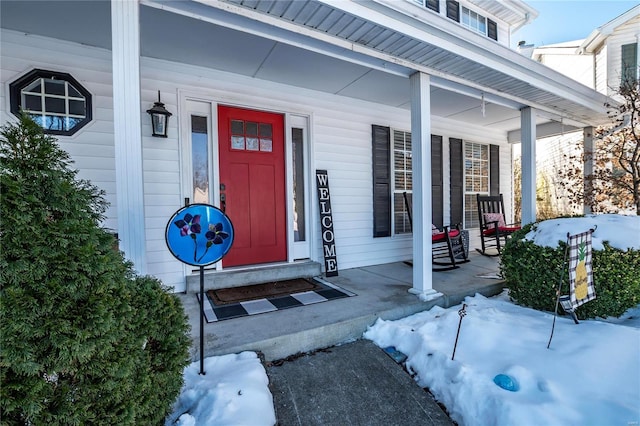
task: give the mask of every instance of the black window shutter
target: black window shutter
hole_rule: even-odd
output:
[[[432,220],[434,225],[441,229],[443,225],[443,160],[442,156],[443,152],[442,140],[443,140],[442,136],[432,135],[431,138],[431,177],[432,185],[431,189],[432,193]]]
[[[490,195],[500,195],[500,184],[499,151],[499,145],[490,145],[489,171],[490,175]]]
[[[463,223],[464,212],[463,209],[464,187],[463,176],[464,178],[463,161],[463,146],[462,139],[452,138],[449,139],[450,151],[450,224],[454,225],[459,223]]]
[[[372,125],[372,144],[373,166],[373,237],[387,237],[391,235],[391,199],[390,140],[390,128],[376,125]]]
[[[497,26],[496,22],[493,21],[489,19],[487,19],[487,36],[492,39],[497,41],[498,39]]]
[[[426,7],[429,9],[439,12],[439,0],[427,0],[426,3]]]
[[[637,80],[637,43],[622,45],[621,50],[621,86],[630,85],[634,85]]]
[[[456,21],[457,22],[461,21],[460,20],[459,15],[459,4],[457,1],[453,0],[447,0],[446,5],[447,17]]]

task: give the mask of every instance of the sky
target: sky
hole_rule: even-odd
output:
[[[479,295],[465,298],[466,314],[461,322],[459,312],[462,304],[445,309],[438,307],[395,321],[378,320],[362,335],[382,348],[394,347],[406,355],[405,368],[414,373],[419,386],[427,387],[459,425],[527,426],[532,424],[575,425],[639,425],[640,418],[640,304],[618,318],[583,320],[577,325],[568,317],[557,317],[552,342],[547,350],[554,314],[518,306],[510,301],[506,291],[489,299]],[[185,384],[170,416],[166,419],[165,426],[208,426],[220,425],[271,426],[277,423],[266,372],[255,352],[242,353],[206,358],[204,364],[205,375],[199,375],[199,360],[188,366],[184,373]],[[596,226],[593,236],[594,250],[601,246],[602,240],[608,240],[614,248],[640,250],[640,216],[599,215],[568,219],[543,221],[525,237],[538,245],[556,247],[559,241],[566,241],[567,231],[578,234]],[[453,349],[459,325],[460,333],[453,361]],[[511,391],[499,386],[496,382],[511,385]]]
[[[591,32],[639,4],[639,0],[524,0],[540,13],[534,21],[515,32],[512,36],[511,41],[512,47],[516,47],[519,41],[526,41],[526,44],[532,44],[538,46],[558,43],[586,38]]]

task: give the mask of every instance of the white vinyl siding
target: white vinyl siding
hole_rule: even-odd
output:
[[[608,71],[607,63],[608,49],[606,45],[605,45],[595,53],[595,74],[594,78],[595,82],[595,89],[599,92],[610,96],[609,87],[607,86],[609,70]]]

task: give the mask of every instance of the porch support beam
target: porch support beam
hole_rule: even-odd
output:
[[[431,230],[432,214],[431,175],[431,141],[430,96],[430,76],[420,71],[410,75],[411,105],[412,164],[412,178],[413,190],[412,197],[413,227],[413,285],[409,292],[418,295],[421,300],[430,300],[442,296],[432,288],[432,249]]]
[[[593,134],[593,127],[585,127],[583,130],[583,146],[584,154],[583,177],[584,184],[583,211],[584,214],[592,214],[591,206],[587,201],[592,193],[593,189],[592,184],[592,177],[595,167],[594,153],[595,149],[595,144]]]
[[[521,195],[522,193],[521,208],[522,215],[521,219],[522,225],[536,222],[536,120],[536,113],[534,109],[530,107],[526,107],[521,110],[521,145],[522,153],[521,157],[522,165],[522,172]]]
[[[112,46],[114,133],[118,236],[120,240],[119,246],[127,259],[133,262],[135,270],[141,274],[146,274],[147,264],[146,259],[143,184],[140,85],[140,39],[139,0],[111,0]]]

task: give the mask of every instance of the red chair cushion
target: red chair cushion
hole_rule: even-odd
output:
[[[433,233],[432,236],[432,243],[434,243],[446,241],[446,236],[445,232],[441,232],[437,233]],[[452,230],[450,231],[449,232],[449,238],[453,238],[458,236],[460,232],[457,230]]]
[[[507,234],[512,233],[521,229],[521,227],[519,226],[507,226],[501,227],[503,226],[499,227],[498,228],[500,232],[500,233],[504,233]],[[494,235],[495,233],[495,228],[491,228],[483,231],[483,235],[487,236]]]

